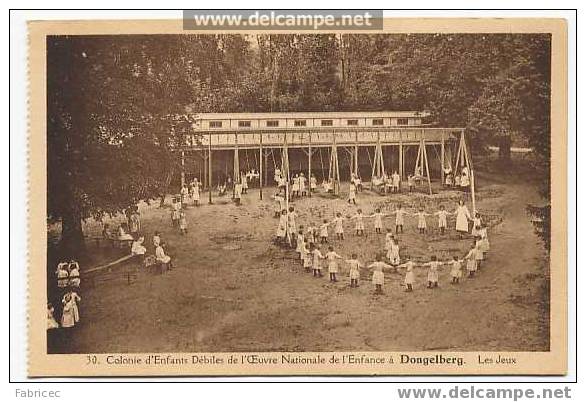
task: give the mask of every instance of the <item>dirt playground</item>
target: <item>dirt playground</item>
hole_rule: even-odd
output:
[[[549,349],[549,262],[525,210],[527,203],[541,203],[535,187],[518,176],[478,174],[477,208],[489,218],[490,254],[475,278],[464,278],[459,285],[451,285],[448,266],[440,270],[439,289],[426,289],[426,269],[416,268],[416,282],[412,293],[404,292],[402,272],[385,274],[384,294],[375,296],[368,269],[363,270],[359,288],[350,288],[347,268],[342,264],[339,283],[330,283],[326,276],[317,279],[304,271],[294,252],[285,250],[272,243],[278,221],[274,217],[273,189],[265,189],[263,202],[259,200],[258,189],[250,189],[241,206],[236,206],[226,197],[208,206],[206,193],[202,193],[202,206],[187,208],[188,234],[182,237],[171,225],[169,208],[143,204],[140,209],[149,255],[154,252],[151,241],[152,233],[158,229],[167,243],[176,268],[162,276],[141,271],[129,284],[123,275],[116,279],[116,266],[111,273],[115,279],[82,283],[81,321],[73,330],[63,333],[49,351],[59,353],[282,351],[395,351],[454,350],[543,351]],[[352,214],[360,207],[367,216],[377,207],[390,212],[399,201],[410,210],[423,204],[429,212],[436,212],[440,203],[452,212],[462,193],[446,190],[430,196],[423,193],[382,196],[366,190],[358,195],[358,207],[348,205],[344,198],[349,186],[345,182],[339,200],[321,194],[295,201],[299,226],[331,219],[335,213]],[[469,238],[461,240],[456,234],[453,215],[448,220],[449,231],[442,237],[437,229],[437,217],[428,217],[428,234],[419,235],[414,217],[406,218],[405,233],[399,236],[402,256],[409,253],[417,261],[428,261],[432,253],[444,261],[455,254],[463,257],[473,241]],[[384,235],[375,235],[372,219],[366,221],[366,237],[354,237],[352,221],[345,224],[346,240],[337,241],[330,230],[330,242],[338,253],[348,258],[354,251],[365,265],[373,261],[376,253],[383,251]],[[394,230],[394,216],[383,222]]]

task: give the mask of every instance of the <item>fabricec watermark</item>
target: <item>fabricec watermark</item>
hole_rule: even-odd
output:
[[[183,10],[183,29],[188,30],[312,30],[326,30],[330,29],[343,30],[383,30],[383,10]]]
[[[54,390],[32,389],[27,389],[15,388],[15,397],[19,399],[48,399],[61,398],[62,396],[60,390]]]

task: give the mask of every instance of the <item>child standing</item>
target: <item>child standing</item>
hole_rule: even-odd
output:
[[[248,177],[246,173],[244,172],[242,172],[241,177],[242,194],[247,194],[247,191],[249,187],[248,182]]]
[[[195,206],[199,206],[200,196],[200,192],[199,183],[197,179],[196,177],[192,185],[192,196]]]
[[[342,213],[338,212],[332,222],[334,225],[334,229],[336,236],[337,240],[343,240],[344,238],[344,232],[343,223],[344,219],[341,214]]]
[[[346,262],[349,266],[350,287],[359,287],[358,282],[360,278],[360,270],[362,267],[362,265],[357,258],[357,254],[353,253],[350,260],[346,260]]]
[[[442,263],[438,261],[437,262],[437,257],[435,255],[431,257],[431,261],[427,263],[423,264],[429,267],[428,274],[427,278],[428,284],[427,288],[437,288],[438,286],[439,278],[438,269]]]
[[[180,233],[181,235],[185,235],[187,232],[187,224],[186,215],[184,211],[182,211],[180,212],[179,223]]]
[[[392,181],[392,187],[391,191],[394,193],[398,193],[400,188],[400,177],[396,170],[394,171],[391,177]]]
[[[479,236],[482,224],[482,220],[480,215],[479,212],[474,212],[474,216],[472,220],[472,229],[471,233],[473,237]]]
[[[317,239],[316,234],[316,228],[314,223],[312,222],[308,228],[307,230],[306,237],[308,240],[310,244],[315,244]]]
[[[312,264],[312,248],[311,248],[307,239],[306,238],[303,244],[302,249],[303,266],[306,272],[311,272]]]
[[[475,246],[476,250],[475,254],[476,262],[477,269],[479,269],[484,258],[484,254],[482,250],[482,241],[479,235],[476,237]]]
[[[135,211],[130,215],[129,222],[130,233],[135,237],[137,236],[140,230],[140,219],[137,211]]]
[[[328,228],[329,224],[327,220],[325,219],[324,218],[322,225],[320,225],[320,234],[319,232],[320,239],[320,243],[328,243]]]
[[[391,265],[395,267],[399,265],[400,261],[399,245],[397,239],[393,238],[389,244],[389,248],[387,254],[387,258],[388,258]]]
[[[80,278],[80,274],[79,265],[76,261],[72,260],[69,264],[69,281],[68,283],[71,288],[75,289],[79,289],[81,280]]]
[[[296,173],[292,180],[292,182],[291,193],[292,197],[298,197],[299,195],[299,177]]]
[[[406,255],[406,262],[398,266],[406,269],[405,273],[404,284],[406,287],[406,292],[413,292],[414,274],[413,269],[415,264],[412,262],[410,256]]]
[[[317,189],[317,180],[314,174],[312,174],[310,178],[310,191],[313,192]]]
[[[179,218],[181,206],[181,204],[180,200],[176,197],[173,203],[171,217],[172,221],[172,225],[173,227],[177,227],[179,223]]]
[[[393,212],[396,216],[395,223],[396,228],[395,232],[398,234],[400,228],[400,232],[403,233],[404,217],[404,216],[408,214],[403,208],[401,204],[400,203],[397,205],[397,209]]]
[[[316,244],[315,246],[314,244],[313,255],[312,267],[313,269],[313,276],[316,277],[322,277],[323,275],[321,271],[321,261],[324,257],[320,250],[320,246]]]
[[[341,256],[334,251],[333,246],[329,246],[328,251],[325,257],[328,261],[328,270],[331,283],[332,282],[337,282],[337,280],[336,276],[338,272],[338,264],[336,260],[338,259],[342,259],[342,256]]]
[[[287,212],[284,208],[281,212],[281,213],[276,233],[276,240],[278,244],[283,244],[286,236],[288,223]]]
[[[459,260],[457,256],[454,256],[451,262],[451,270],[450,272],[452,280],[451,284],[458,284],[462,276],[461,265],[462,260]]]
[[[390,250],[391,245],[395,237],[393,234],[391,229],[389,228],[387,228],[387,232],[385,236],[385,249],[386,251]]]
[[[307,195],[306,178],[303,172],[301,172],[299,178],[299,190],[302,197]]]
[[[442,235],[444,234],[447,226],[447,216],[451,214],[450,213],[446,211],[444,205],[440,205],[440,210],[434,214],[439,217],[438,218],[438,226]]]
[[[375,294],[383,294],[382,288],[384,284],[384,275],[383,268],[391,268],[391,266],[383,262],[382,263],[382,258],[380,254],[377,254],[376,261],[368,267],[373,269],[372,283],[375,285]]]
[[[378,208],[377,207],[374,214],[369,217],[374,217],[374,223],[375,233],[380,234],[382,233],[383,225],[383,217],[387,215],[384,214],[380,212],[382,211]]]
[[[455,214],[456,216],[456,230],[459,234],[461,239],[468,232],[468,221],[471,220],[470,214],[468,209],[464,203],[463,199],[460,199],[456,208]]]
[[[64,296],[62,301],[65,306],[66,302],[66,298],[70,300],[68,301],[71,305],[71,313],[73,317],[74,323],[74,324],[80,321],[79,309],[77,304],[80,300],[81,302],[81,297],[75,292],[71,290]]]
[[[488,239],[487,228],[486,226],[483,226],[479,233],[481,238],[481,251],[482,251],[484,255],[484,259],[486,259],[487,255],[488,252],[490,248],[490,244]]]
[[[297,227],[296,222],[297,213],[295,211],[293,206],[290,206],[289,209],[287,216],[288,224],[288,229],[289,233],[293,236],[297,231]]]
[[[356,175],[355,178],[354,183],[356,186],[358,192],[362,192],[363,190],[363,186],[362,181],[360,177],[361,176]]]
[[[275,208],[275,217],[279,218],[281,214],[281,211],[286,208],[285,207],[286,205],[284,196],[280,193],[275,193],[273,197],[276,203]]]
[[[360,236],[364,235],[364,224],[363,217],[364,217],[361,209],[358,209],[356,214],[351,218],[356,221],[355,226],[355,235]]]
[[[241,205],[241,201],[242,193],[243,190],[242,183],[235,183],[234,188],[234,200],[236,204],[237,205]]]
[[[52,329],[60,327],[54,317],[54,308],[52,304],[48,302],[47,309],[47,330]]]
[[[474,276],[477,269],[476,262],[476,246],[474,242],[472,246],[465,258],[467,262],[467,268],[469,278]]]
[[[303,228],[301,225],[300,228],[296,236],[296,246],[295,251],[300,254],[300,259],[301,259],[303,263],[303,253],[304,237]]]
[[[73,303],[71,299],[71,295],[68,293],[66,293],[63,299],[63,307],[61,319],[61,327],[66,328],[72,328],[75,324]]]
[[[413,175],[409,175],[407,179],[408,183],[409,192],[411,193],[413,191],[415,184],[415,180]]]
[[[348,203],[356,205],[356,186],[353,181],[352,183],[351,181],[349,191],[349,196]]]
[[[66,263],[59,263],[57,267],[56,273],[57,279],[57,285],[59,289],[63,292],[65,291],[68,285],[69,281],[69,273],[68,268],[67,270],[68,264]]]
[[[426,219],[425,217],[431,215],[427,213],[426,214],[423,207],[420,207],[418,211],[412,215],[418,217],[418,223],[417,227],[419,231],[420,234],[425,234],[426,226]]]
[[[181,200],[180,200],[182,205],[186,205],[187,203],[187,199],[189,194],[189,190],[186,184],[184,184],[180,190]]]

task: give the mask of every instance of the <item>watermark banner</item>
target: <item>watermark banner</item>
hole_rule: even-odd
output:
[[[306,30],[314,31],[319,30],[383,30],[383,10],[378,10],[183,10],[183,29],[188,30]]]

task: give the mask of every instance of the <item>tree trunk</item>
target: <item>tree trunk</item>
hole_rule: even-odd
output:
[[[82,228],[82,222],[80,214],[74,211],[70,211],[62,216],[62,234],[60,247],[64,257],[69,258],[80,258],[85,251],[85,243]]]
[[[499,137],[499,160],[500,162],[508,165],[511,161],[511,137],[507,135],[506,135]]]

